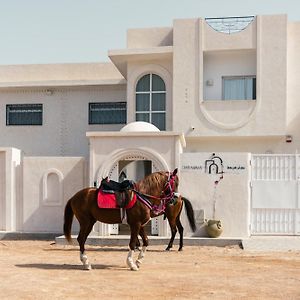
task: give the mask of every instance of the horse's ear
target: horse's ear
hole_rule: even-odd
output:
[[[175,168],[172,175],[175,176],[177,174],[178,170],[178,168]]]

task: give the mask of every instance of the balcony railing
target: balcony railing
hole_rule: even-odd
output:
[[[242,17],[233,17],[213,18],[205,18],[206,23],[215,30],[223,33],[230,34],[242,31],[243,30],[254,20],[255,16],[246,16]]]

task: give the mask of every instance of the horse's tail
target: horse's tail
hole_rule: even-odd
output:
[[[71,240],[71,230],[74,213],[71,206],[71,198],[67,203],[65,208],[64,215],[64,224],[63,229],[65,237],[70,244]]]
[[[184,202],[184,204],[188,220],[191,228],[194,233],[196,230],[196,224],[195,220],[194,211],[191,202],[186,198],[182,196],[183,197],[181,197]]]

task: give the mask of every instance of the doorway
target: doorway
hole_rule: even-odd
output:
[[[152,173],[152,161],[148,160],[120,160],[118,163],[118,178],[119,182],[123,182],[122,181],[127,179],[136,182],[142,179],[148,175]],[[118,233],[116,234],[123,235],[129,235],[130,233],[130,229],[128,225],[126,224],[119,224],[118,227]],[[153,230],[152,229],[152,221],[147,223],[144,227],[147,235],[151,235]]]

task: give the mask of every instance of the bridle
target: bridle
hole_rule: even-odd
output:
[[[177,168],[172,172],[167,172],[168,174],[168,178],[159,197],[147,194],[141,193],[135,189],[132,190],[137,194],[137,199],[150,209],[154,214],[158,215],[163,212],[165,211],[166,205],[172,201],[176,195],[176,186]],[[151,200],[149,199],[157,200],[161,201],[159,205],[153,204]]]

